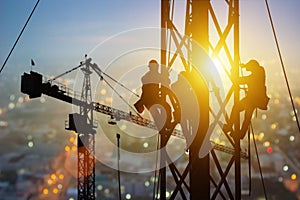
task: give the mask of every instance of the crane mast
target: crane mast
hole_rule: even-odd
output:
[[[78,200],[82,200],[86,199],[93,200],[95,199],[95,142],[95,135],[96,131],[93,129],[95,128],[93,116],[93,110],[92,106],[80,106],[80,111],[79,115],[82,122],[75,121],[75,130],[78,123],[83,125],[84,131],[77,132],[78,146],[78,152],[77,150],[78,158],[78,191]],[[85,65],[81,69],[84,75],[82,92],[81,95],[81,101],[82,101],[89,105],[92,105],[92,97],[90,75],[93,73],[90,69],[90,63],[91,59],[85,60]]]

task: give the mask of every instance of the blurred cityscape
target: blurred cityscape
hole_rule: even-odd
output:
[[[0,160],[0,200],[47,199],[75,200],[77,196],[77,172],[76,165],[77,159],[76,134],[64,129],[65,120],[72,111],[72,107],[56,100],[45,96],[32,100],[19,92],[20,83],[18,77],[12,80],[7,78],[0,81]],[[268,199],[300,199],[300,161],[299,136],[297,130],[295,114],[292,110],[285,85],[277,85],[270,88],[269,92],[271,99],[268,111],[258,111],[253,120],[253,125],[258,148],[259,156],[267,192]],[[123,199],[152,199],[154,185],[157,181],[154,176],[154,172],[140,173],[129,173],[121,172],[121,189]],[[117,199],[118,190],[117,171],[97,161],[96,168],[96,191],[97,199]],[[248,161],[242,161],[242,175],[243,199],[264,199],[257,158],[251,141],[251,169],[252,173],[251,186],[249,186]],[[176,162],[179,170],[183,170],[188,160],[187,155],[182,155]],[[294,93],[294,99],[298,110],[300,105],[300,87]],[[137,153],[143,148],[156,149],[150,146],[150,140],[145,146],[145,141],[137,142],[141,147],[136,149]],[[168,188],[173,188],[175,184],[169,172]],[[154,163],[139,163],[139,167],[144,168]],[[234,177],[229,176],[230,187],[234,187]],[[228,158],[226,154],[221,154],[221,165],[224,158],[224,164]],[[212,168],[212,176],[217,176],[217,171]],[[172,192],[171,189],[167,193],[167,197]],[[251,191],[251,197],[247,196]],[[9,77],[15,77],[15,74]]]

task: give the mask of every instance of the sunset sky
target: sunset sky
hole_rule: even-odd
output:
[[[31,69],[31,58],[36,62],[33,70],[43,75],[55,77],[79,65],[85,58],[86,53],[98,64],[99,68],[118,81],[113,81],[102,74],[93,72],[91,76],[91,88],[93,106],[103,104],[130,114],[130,116],[138,114],[133,105],[139,100],[142,89],[141,77],[148,69],[147,64],[150,59],[157,59],[160,63],[161,0],[41,0],[29,23],[0,76],[0,157],[3,161],[0,165],[0,172],[5,167],[10,175],[13,170],[21,174],[21,167],[36,174],[36,169],[43,169],[43,173],[66,168],[64,172],[78,175],[74,166],[77,161],[75,156],[69,157],[71,150],[74,155],[77,150],[75,132],[66,134],[65,125],[69,113],[78,113],[79,107],[44,95],[32,101],[28,95],[21,93],[21,75]],[[282,186],[285,180],[299,184],[300,170],[300,152],[299,147],[300,135],[296,125],[296,118],[289,97],[264,0],[240,0],[240,62],[245,63],[251,59],[256,59],[265,68],[266,76],[267,95],[271,97],[267,110],[257,109],[253,118],[253,133],[257,137],[259,153],[262,157],[262,167],[268,170],[268,178],[272,185],[276,177]],[[127,121],[96,110],[95,114],[87,114],[99,124],[96,130],[96,159],[112,169],[111,161],[123,165],[126,172],[148,172],[157,168],[158,154],[153,150],[158,150],[157,130],[143,127]],[[300,72],[299,68],[300,48],[300,0],[268,0],[296,108],[300,109]],[[222,70],[212,71],[216,87],[209,83],[210,127],[208,133],[212,134],[211,141],[225,147],[232,148],[222,131],[223,124],[228,123],[226,114],[230,113],[236,100],[232,94],[228,102],[225,98],[233,84],[228,76]],[[0,0],[0,69],[5,60],[37,0]],[[62,84],[57,94],[66,94],[80,99],[79,91],[84,91],[82,70],[78,68],[77,73],[71,73],[58,80],[71,90],[65,89]],[[206,102],[199,99],[202,91],[197,94],[198,99],[194,105],[190,105],[192,93],[186,85],[179,85],[187,91],[181,99],[188,100],[189,129],[202,135],[202,127],[194,126],[194,122],[201,121],[199,103]],[[186,141],[178,137],[171,137],[168,148],[173,161],[188,152]],[[223,31],[227,21],[227,6],[225,0],[210,0]],[[182,30],[184,22],[185,0],[175,0],[175,26]],[[172,84],[178,79],[177,73],[184,68],[179,58],[172,67],[170,78]],[[117,153],[115,132],[122,134],[121,159],[116,160]],[[214,45],[218,38],[210,20],[209,37]],[[244,152],[250,147],[246,136],[239,148]],[[228,157],[221,153],[219,164],[223,167]],[[146,108],[141,117],[154,120]],[[231,37],[226,41],[233,55],[232,30]],[[240,99],[247,95],[247,89],[243,87],[240,91]],[[65,163],[56,154],[59,150],[66,156]],[[17,184],[11,188],[2,191],[16,193]],[[75,186],[71,179],[64,178],[70,182],[64,190]],[[233,176],[229,174],[227,182],[233,187]],[[276,193],[281,194],[275,187],[267,193],[271,195]],[[261,185],[253,184],[253,191],[262,189]],[[34,189],[39,191],[43,187],[37,187],[34,176]],[[176,130],[184,133],[184,128],[177,125]],[[52,168],[53,163],[60,163],[58,169]],[[230,134],[235,133],[238,128],[235,120],[234,130]],[[226,70],[230,71],[228,63],[224,63]],[[130,182],[138,182],[130,175]],[[253,170],[258,170],[254,160]],[[221,175],[216,170],[211,175]],[[113,184],[116,180],[113,174],[111,180]],[[188,157],[183,157],[181,161],[186,162]],[[242,166],[243,177],[246,168]],[[292,185],[290,191],[297,190]],[[170,105],[170,92],[167,100]],[[12,164],[16,169],[9,169]],[[296,193],[300,194],[299,185]],[[164,132],[168,133],[169,125]],[[58,84],[49,91],[56,89]],[[201,87],[195,87],[199,92]],[[176,110],[173,105],[174,116]]]
[[[25,69],[29,69],[30,63],[30,59],[34,58],[38,66],[40,72],[50,71],[61,72],[77,64],[82,59],[84,54],[91,51],[95,46],[108,38],[121,32],[148,27],[152,27],[156,28],[160,27],[160,1],[156,0],[149,1],[143,0],[121,0],[105,1],[93,0],[86,2],[82,2],[71,0],[41,0],[39,5],[2,74],[0,76],[0,82],[9,70],[15,72],[18,77]],[[271,74],[278,73],[280,78],[279,82],[284,83],[281,75],[281,69],[269,21],[264,0],[240,0],[240,47],[241,61],[245,62],[251,58],[256,58],[260,63],[266,67],[267,74]],[[274,22],[287,71],[292,76],[299,74],[298,65],[298,60],[300,49],[299,35],[300,31],[300,14],[299,10],[300,6],[300,1],[288,0],[284,1],[276,0],[269,1]],[[0,36],[0,60],[2,65],[10,49],[31,11],[36,1],[30,0],[23,1],[11,0],[2,0],[0,4],[0,23],[1,27]],[[218,8],[219,1],[212,1]],[[102,49],[104,58],[106,50]],[[292,83],[292,87],[295,87],[296,83]],[[113,49],[119,48],[117,44]],[[131,45],[129,42],[125,45]]]

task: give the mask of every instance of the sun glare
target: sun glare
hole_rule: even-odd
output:
[[[226,66],[226,64],[222,62],[220,58],[218,57],[211,58],[214,65],[215,70],[210,73],[212,73],[212,77],[215,83],[220,89],[225,89],[223,90],[228,91],[231,86],[232,85],[229,77],[228,74],[230,70],[230,66]]]

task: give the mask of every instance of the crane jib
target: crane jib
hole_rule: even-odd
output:
[[[135,115],[130,112],[128,113],[118,109],[113,108],[109,106],[101,104],[97,102],[87,103],[79,99],[80,97],[79,93],[72,90],[68,88],[64,85],[48,80],[43,81],[43,76],[36,72],[30,70],[30,74],[24,73],[21,78],[21,92],[28,95],[31,99],[41,97],[42,94],[44,94],[71,104],[79,106],[86,107],[100,113],[111,116],[113,118],[117,121],[122,120],[126,121],[145,127],[157,130],[156,124],[148,119],[142,118],[139,116]],[[214,148],[215,149],[230,154],[234,154],[234,150],[233,148],[211,142]],[[173,136],[184,139],[184,137],[181,131],[175,128],[171,135]],[[241,158],[247,159],[248,157],[247,153],[241,151]]]

